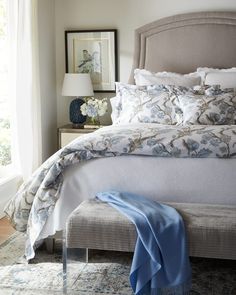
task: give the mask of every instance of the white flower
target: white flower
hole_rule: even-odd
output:
[[[87,107],[85,103],[83,104],[82,104],[80,108],[82,115],[86,116],[87,114]]]
[[[80,108],[82,114],[94,118],[99,116],[103,116],[107,111],[107,106],[108,106],[107,102],[107,98],[99,99],[97,99],[93,97],[89,98],[91,99],[87,99],[87,100]]]

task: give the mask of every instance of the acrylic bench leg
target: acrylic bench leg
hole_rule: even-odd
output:
[[[65,237],[63,235],[63,294],[67,294],[67,250]]]
[[[70,295],[70,290],[73,290],[74,285],[78,279],[83,268],[88,262],[88,249],[82,248],[68,248],[67,245],[65,236],[63,234],[63,294],[68,295]],[[83,264],[83,267],[78,267],[79,265],[82,266]]]

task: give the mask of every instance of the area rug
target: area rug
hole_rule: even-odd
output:
[[[61,245],[59,241],[56,245],[56,250],[54,254],[48,254],[43,247],[37,251],[35,259],[28,265],[23,257],[24,247],[24,235],[16,233],[0,246],[0,295],[46,295],[53,294],[57,295],[62,294],[62,268]],[[90,263],[86,265],[82,265],[77,264],[71,268],[70,273],[77,275],[78,271],[80,275],[70,290],[68,290],[68,295],[132,295],[128,280],[130,265],[132,257],[129,253],[110,252],[100,251],[93,251],[91,254]],[[191,295],[236,295],[236,261],[209,259],[191,258],[192,269],[193,273],[193,285]]]

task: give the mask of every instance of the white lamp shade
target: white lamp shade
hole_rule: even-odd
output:
[[[92,96],[94,95],[90,74],[67,73],[66,73],[64,79],[62,90],[62,95],[65,96],[72,96],[79,97]]]

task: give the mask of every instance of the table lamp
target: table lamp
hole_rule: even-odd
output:
[[[83,128],[83,125],[86,120],[86,116],[82,115],[82,114],[80,110],[81,105],[84,103],[83,97],[90,97],[94,95],[90,74],[68,73],[66,73],[64,78],[62,90],[62,95],[65,96],[70,96],[77,97],[70,103],[69,112],[69,116],[74,128]]]

